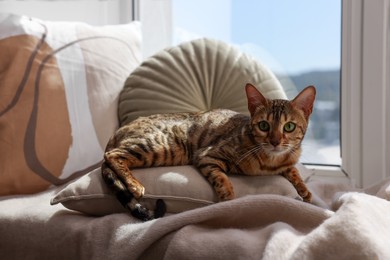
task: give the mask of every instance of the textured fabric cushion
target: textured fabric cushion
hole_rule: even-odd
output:
[[[83,23],[67,22],[49,22],[22,16],[0,14],[0,195],[38,192],[53,184],[61,184],[92,170],[101,159],[107,140],[118,126],[117,113],[118,96],[128,75],[141,61],[140,43],[141,39],[140,26],[137,22],[124,25],[93,27]]]
[[[248,114],[247,105],[244,87],[248,83],[252,83],[266,96],[270,98],[286,98],[285,93],[278,80],[270,70],[252,58],[246,55],[236,48],[220,41],[204,38],[185,43],[159,52],[141,64],[128,78],[119,100],[119,117],[121,125],[125,124],[139,117],[158,113],[204,111],[216,108],[224,108]]]
[[[160,167],[145,169],[137,169],[133,171],[135,177],[145,185],[145,195],[141,201],[142,203],[150,208],[154,208],[156,199],[163,199],[167,206],[167,212],[172,213],[176,213],[212,204],[218,201],[217,197],[212,187],[202,175],[193,166],[178,166],[174,167]],[[120,204],[112,193],[105,184],[101,176],[101,169],[96,169],[60,190],[51,201],[52,204],[62,203],[67,208],[88,214],[98,216],[127,211]],[[277,194],[301,200],[293,186],[284,178],[280,176],[241,176],[235,175],[230,177],[237,197],[254,194]]]

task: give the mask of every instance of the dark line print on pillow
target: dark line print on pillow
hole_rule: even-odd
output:
[[[131,47],[124,41],[118,38],[103,35],[101,36],[93,36],[80,39],[70,42],[46,55],[39,66],[36,77],[34,90],[35,90],[33,102],[33,106],[30,118],[29,118],[24,139],[24,153],[26,162],[29,168],[36,174],[45,180],[55,185],[60,185],[66,183],[71,180],[81,176],[98,167],[101,165],[102,161],[100,161],[79,171],[72,173],[69,177],[62,179],[56,177],[42,164],[37,156],[36,150],[35,139],[37,123],[38,111],[40,79],[46,63],[56,54],[69,47],[79,42],[97,39],[111,39],[123,43],[130,51],[135,58],[137,58]],[[0,111],[0,117],[4,115],[16,105],[26,85],[31,72],[33,62],[39,51],[45,41],[48,32],[47,27],[43,24],[40,25],[44,28],[44,31],[39,42],[30,56],[22,79],[12,100],[3,111]]]
[[[22,79],[18,87],[14,97],[4,110],[0,112],[0,117],[10,110],[11,109],[16,105],[23,91],[26,84],[31,71],[33,62],[38,53],[39,50],[44,42],[47,35],[47,29],[48,28],[44,27],[45,32],[43,34],[39,42],[33,51],[28,60],[24,74]]]

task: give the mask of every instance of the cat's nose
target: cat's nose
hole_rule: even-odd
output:
[[[276,138],[271,138],[270,141],[271,145],[274,145],[272,146],[277,147],[280,143],[280,139]]]

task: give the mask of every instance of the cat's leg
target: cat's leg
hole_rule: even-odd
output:
[[[214,156],[209,155],[207,149],[206,149],[199,152],[195,157],[194,164],[202,174],[208,181],[213,187],[217,194],[218,198],[222,201],[230,200],[235,198],[235,196],[232,183],[231,182],[226,174],[228,166],[225,161]]]
[[[134,217],[145,221],[164,216],[166,209],[165,203],[161,200],[157,200],[154,211],[148,209],[139,203],[137,199],[144,195],[144,188],[132,175],[125,161],[125,157],[121,158],[117,158],[115,155],[120,155],[124,156],[124,152],[117,151],[113,153],[109,152],[105,154],[105,161],[102,165],[102,176],[105,182],[114,192],[117,198],[122,205],[129,210]]]
[[[297,168],[293,167],[280,174],[283,176],[291,183],[305,202],[311,202],[312,195],[310,191],[309,191],[301,177]]]
[[[118,200],[122,205],[124,207],[128,209],[131,213],[131,214],[137,218],[145,221],[161,217],[165,214],[165,203],[161,200],[157,200],[155,210],[150,210],[138,203],[138,202],[118,177],[108,166],[105,162],[102,165],[102,175],[105,182],[114,192]]]
[[[136,158],[127,151],[119,148],[115,148],[106,152],[104,155],[105,162],[109,167],[119,178],[126,186],[128,190],[132,193],[135,198],[137,199],[141,198],[144,194],[145,189],[143,185],[136,179],[134,177],[131,172],[130,168],[137,167],[140,163],[140,158]]]

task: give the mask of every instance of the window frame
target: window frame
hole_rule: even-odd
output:
[[[341,88],[342,92],[341,107],[342,118],[341,125],[342,133],[341,137],[342,153],[342,169],[358,187],[366,187],[390,176],[390,161],[385,159],[390,157],[390,138],[385,134],[390,131],[390,105],[385,101],[390,99],[390,93],[386,90],[389,83],[389,53],[389,18],[390,0],[369,1],[365,0],[343,0],[342,45],[342,75]]]

